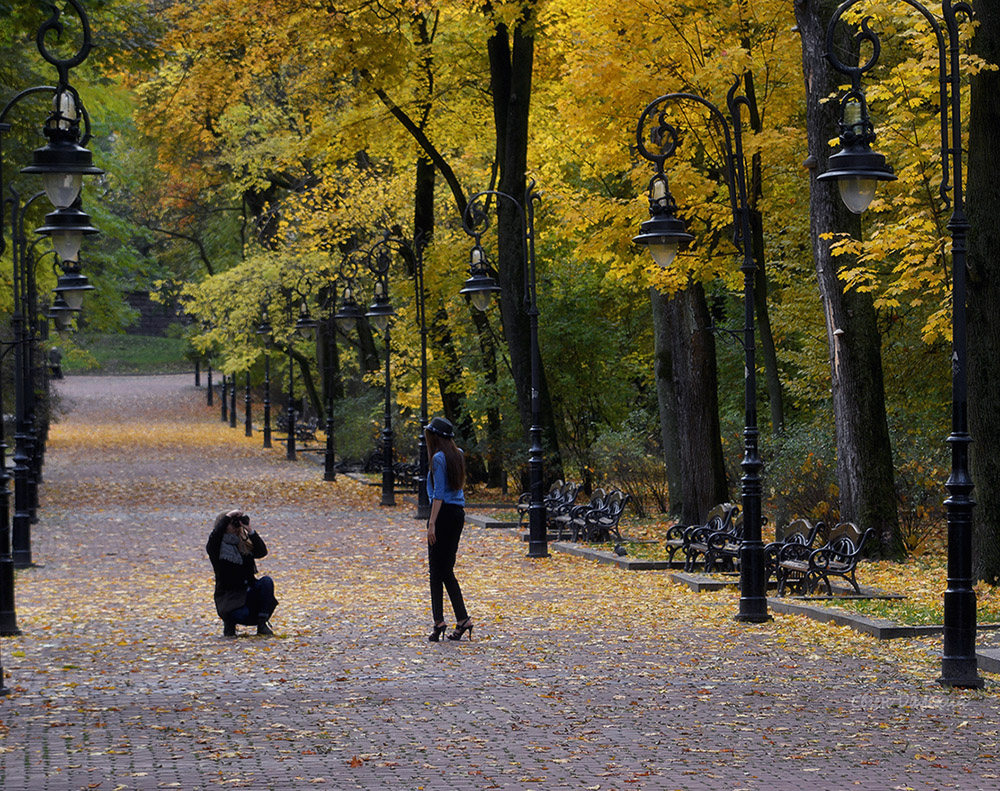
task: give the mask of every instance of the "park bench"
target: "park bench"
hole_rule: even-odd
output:
[[[575,541],[578,537],[574,534],[573,525],[575,521],[582,526],[583,515],[588,511],[604,507],[604,501],[607,494],[605,490],[599,487],[592,492],[589,501],[583,503],[565,502],[554,505],[547,510],[548,530],[556,535],[557,539],[570,538]]]
[[[723,525],[731,522],[739,511],[739,507],[730,503],[718,504],[710,510],[704,523],[683,525],[679,524],[674,525],[668,530],[664,543],[668,561],[672,563],[676,554],[680,552],[685,558],[685,568],[687,565],[688,549],[694,533],[698,530],[712,525],[717,529],[722,529]]]
[[[777,574],[778,555],[787,547],[792,547],[785,551],[785,559],[790,560],[794,559],[807,560],[814,547],[817,538],[825,545],[828,531],[825,522],[819,521],[814,525],[806,518],[797,518],[789,523],[781,533],[782,539],[767,544],[764,548],[766,580]]]
[[[744,514],[739,512],[724,529],[713,531],[701,531],[692,536],[692,551],[699,552],[702,556],[702,563],[704,572],[709,573],[715,571],[718,564],[720,570],[734,570],[738,564],[743,540]]]
[[[575,501],[580,488],[580,484],[571,482],[556,481],[544,497],[543,501],[547,512],[556,510]],[[522,493],[519,497],[517,504],[519,519],[519,527],[526,526],[529,516],[531,501],[531,491]]]
[[[826,595],[832,595],[831,575],[840,577],[851,584],[856,594],[860,595],[860,589],[855,577],[855,571],[865,544],[875,533],[870,528],[862,532],[854,523],[846,522],[837,525],[831,530],[828,542],[820,548],[811,550],[805,558],[802,549],[792,544],[783,547],[777,554],[776,574],[778,582],[778,595],[784,595],[785,589],[790,584],[796,585],[801,592],[809,594],[815,591],[821,581],[825,584]]]
[[[420,467],[418,463],[408,462],[396,462],[393,466],[394,477],[396,486],[405,489],[409,489],[415,492],[418,492]]]
[[[619,542],[623,541],[619,528],[619,524],[624,510],[631,496],[615,488],[608,493],[599,507],[589,508],[573,519],[570,523],[574,541],[580,539],[589,542],[608,542],[612,537]]]
[[[319,424],[317,418],[313,417],[308,419],[303,419],[296,412],[295,433],[295,438],[299,441],[315,441]],[[279,432],[287,434],[289,427],[289,417],[287,411],[282,411],[275,418],[275,424]]]

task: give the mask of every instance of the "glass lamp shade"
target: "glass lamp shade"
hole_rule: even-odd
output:
[[[865,178],[857,176],[849,176],[838,179],[838,186],[841,198],[849,210],[856,214],[862,214],[870,205],[876,195],[877,180],[872,178]]]
[[[672,263],[679,251],[679,244],[678,240],[668,237],[660,237],[659,239],[648,242],[648,248],[650,253],[655,261],[660,267],[665,268],[669,267]]]
[[[45,216],[45,224],[40,228],[36,229],[36,233],[49,236],[52,240],[54,249],[61,260],[73,262],[77,261],[83,236],[99,233],[98,229],[91,225],[90,216],[79,209],[71,207],[57,209]]]
[[[647,246],[656,263],[665,268],[670,266],[679,251],[686,248],[695,237],[686,232],[683,221],[668,214],[652,217],[642,224],[640,234],[633,238],[633,242]]]
[[[863,141],[856,141],[845,145],[843,149],[830,157],[828,170],[817,177],[818,181],[837,180],[842,200],[850,211],[859,214],[867,209],[875,196],[878,181],[891,181],[897,178],[891,166],[887,164],[884,156],[870,150],[869,145]]]
[[[481,311],[488,309],[491,303],[494,293],[498,293],[500,289],[494,278],[484,273],[473,273],[465,282],[459,293],[469,296],[474,307]]]
[[[67,331],[71,328],[73,319],[80,311],[69,306],[61,294],[57,294],[52,306],[48,310],[46,317],[52,320],[58,332],[63,333]]]
[[[43,188],[52,205],[57,208],[69,208],[79,196],[82,188],[82,173],[53,172],[42,174]]]
[[[481,291],[474,294],[471,298],[472,303],[475,308],[481,311],[486,311],[489,307],[492,301],[492,296],[490,292],[485,292]]]
[[[71,309],[78,310],[82,308],[84,297],[87,292],[95,289],[77,267],[69,267],[59,277],[54,291],[57,295],[62,296],[66,303]]]
[[[334,316],[334,320],[340,323],[340,324],[346,332],[352,332],[355,328],[359,319],[364,315],[354,299],[350,289],[345,289],[344,296],[340,308]]]
[[[79,256],[79,252],[82,245],[83,237],[82,232],[75,230],[59,230],[51,233],[50,236],[53,248],[61,260],[68,261],[77,261]]]
[[[388,301],[376,301],[371,304],[368,311],[365,315],[379,332],[385,332],[394,313],[392,308]]]

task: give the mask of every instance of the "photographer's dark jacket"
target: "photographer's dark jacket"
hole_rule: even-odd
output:
[[[247,589],[254,582],[257,571],[255,559],[265,557],[268,551],[264,542],[256,532],[250,533],[251,555],[242,555],[235,544],[226,541],[227,532],[224,526],[220,529],[213,530],[206,545],[206,551],[211,561],[215,576],[215,588],[214,597],[218,613],[223,618],[231,612],[243,606],[246,602]]]

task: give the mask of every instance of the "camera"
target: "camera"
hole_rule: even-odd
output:
[[[250,521],[248,516],[244,514],[238,517],[236,521],[244,526],[248,526]]]

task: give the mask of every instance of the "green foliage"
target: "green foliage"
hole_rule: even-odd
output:
[[[363,460],[375,449],[381,430],[381,411],[385,405],[379,391],[372,389],[353,398],[340,401],[335,407],[335,427],[337,454],[338,458],[349,460]]]
[[[910,554],[921,554],[927,550],[943,546],[945,521],[944,501],[946,494],[944,483],[948,475],[949,454],[944,432],[937,425],[911,423],[897,428],[892,432],[895,470],[895,482],[901,531],[906,551]]]
[[[796,518],[807,518],[814,522],[824,521],[831,526],[839,521],[838,494],[836,474],[835,446],[832,440],[832,428],[827,421],[814,423],[792,423],[780,437],[770,437],[763,449],[764,473],[765,516],[774,519],[776,527]]]
[[[429,340],[430,412],[442,408],[438,383],[454,368],[475,433],[466,446],[470,454],[495,453],[509,472],[523,469],[527,453],[497,309],[487,314],[489,332],[480,338],[459,291],[469,246],[454,209],[458,198],[494,183],[494,134],[486,43],[498,20],[511,23],[524,13],[525,3],[389,2],[349,0],[323,12],[290,0],[170,2],[153,15],[140,0],[110,0],[90,4],[100,45],[77,76],[97,130],[90,145],[107,175],[85,187],[86,207],[104,233],[87,244],[83,269],[99,290],[87,299],[87,328],[107,333],[126,328],[134,315],[120,295],[162,283],[171,298],[180,294],[195,323],[185,331],[188,358],[211,357],[214,369],[262,378],[263,343],[254,332],[266,307],[274,330],[273,379],[285,376],[288,349],[310,361],[313,380],[320,379],[314,346],[291,332],[300,303],[318,316],[318,296],[335,281],[342,256],[411,214],[412,174],[418,150],[407,119],[440,155],[434,236],[425,258],[429,314],[436,318]],[[624,5],[585,0],[551,0],[531,5],[538,17],[529,165],[545,195],[536,217],[540,343],[567,475],[629,487],[639,509],[664,508],[648,294],[650,284],[669,292],[694,279],[704,282],[718,327],[741,327],[742,305],[718,126],[692,106],[669,116],[682,130],[679,152],[670,165],[671,185],[697,241],[668,272],[652,266],[628,241],[645,215],[649,166],[634,155],[634,125],[641,107],[661,92],[693,91],[723,106],[734,73],[747,69],[754,74],[762,131],[744,136],[747,154],[760,156],[770,315],[790,419],[783,437],[768,431],[763,386],[760,390],[761,442],[769,514],[834,519],[837,500],[828,341],[810,255],[799,46],[787,0]],[[914,429],[894,436],[904,523],[911,522],[916,548],[938,495],[937,419],[948,412],[947,259],[941,255],[945,209],[936,194],[935,90],[929,38],[900,3],[871,2],[889,38],[869,98],[880,130],[879,146],[896,164],[900,178],[875,204],[858,265],[842,275],[852,287],[874,291],[880,311],[887,395],[893,424]],[[419,338],[409,271],[392,265],[394,426],[401,455],[412,453],[420,391]],[[366,377],[341,335],[344,398],[337,410],[339,451],[361,457],[373,448],[382,422],[381,373]],[[46,83],[47,68],[29,44],[41,10],[7,3],[0,33],[0,86]],[[744,417],[742,349],[720,336],[717,344],[722,431],[730,481],[739,481]],[[35,128],[5,136],[6,178],[37,142]],[[355,284],[362,306],[371,296],[371,279],[363,270]],[[499,416],[499,433],[487,448],[487,414]],[[90,354],[81,347],[66,351],[70,365]],[[488,342],[496,348],[496,377],[489,367]],[[40,288],[51,288],[52,272],[41,271]],[[495,228],[483,244],[496,251]]]
[[[647,412],[636,411],[629,414],[620,429],[607,429],[598,436],[594,445],[594,455],[600,473],[596,478],[599,484],[616,486],[631,496],[631,506],[639,518],[646,517],[654,506],[661,513],[668,513],[668,505],[665,468],[659,446],[659,425]]]

